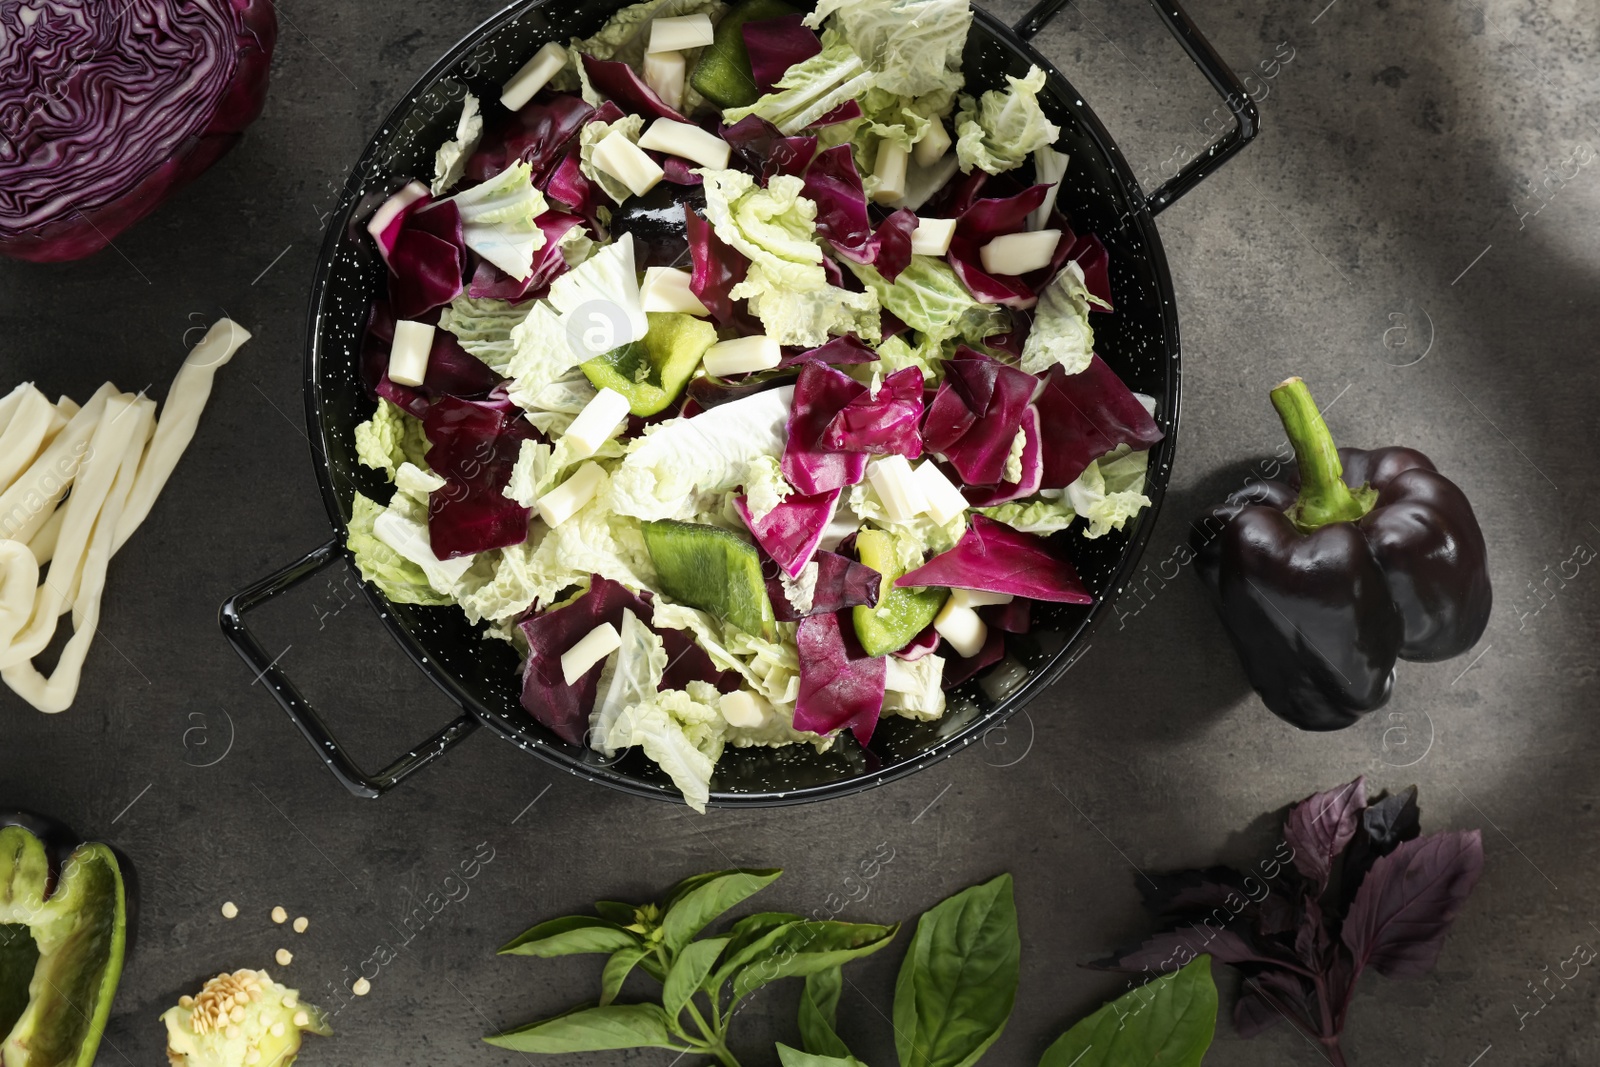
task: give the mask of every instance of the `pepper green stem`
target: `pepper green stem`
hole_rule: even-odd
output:
[[[1343,481],[1343,469],[1331,434],[1303,380],[1293,376],[1271,390],[1271,398],[1295,452],[1301,485],[1298,498],[1285,514],[1302,533],[1309,533],[1329,524],[1359,521],[1373,506],[1377,497],[1376,491],[1365,485],[1353,490]]]

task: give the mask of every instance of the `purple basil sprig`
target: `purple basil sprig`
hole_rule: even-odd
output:
[[[1369,800],[1364,777],[1336,789],[1310,796],[1289,810],[1279,850],[1250,873],[1222,866],[1154,876],[1145,889],[1146,904],[1168,927],[1137,946],[1090,966],[1159,976],[1174,971],[1202,953],[1238,968],[1245,978],[1233,1013],[1240,1036],[1251,1037],[1285,1018],[1322,1046],[1334,1067],[1347,1064],[1339,1040],[1360,974],[1369,967],[1390,978],[1416,978],[1433,969],[1451,925],[1483,871],[1483,852],[1479,830],[1421,835],[1415,787]]]

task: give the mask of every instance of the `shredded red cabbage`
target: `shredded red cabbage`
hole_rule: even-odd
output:
[[[661,117],[680,122],[688,121],[680,112],[666,104],[626,62],[602,60],[583,54],[582,60],[588,80],[594,88],[630,113],[641,114],[651,118]]]
[[[816,155],[817,138],[812,136],[785,136],[771,123],[755,115],[750,115],[731,126],[720,126],[720,135],[733,148],[730,165],[760,178],[763,184],[775,174],[801,175]]]
[[[744,496],[736,497],[735,504],[738,512],[762,549],[792,578],[796,577],[811,559],[837,509],[841,490],[835,489],[824,493],[810,496],[791,494],[760,519],[753,519]]]
[[[796,611],[785,594],[781,581],[773,577],[767,581],[769,595],[778,621],[796,621],[810,615],[838,612],[856,606],[875,606],[881,589],[881,575],[876,570],[838,553],[818,551],[812,559],[818,566],[818,574],[813,590],[811,608],[804,612]]]
[[[919,426],[923,412],[924,389],[921,371],[915,367],[906,367],[883,380],[875,397],[865,390],[846,404],[827,425],[819,441],[822,447],[836,451],[876,454],[898,454],[914,460],[922,454],[922,442]]]
[[[821,438],[836,415],[856,397],[866,395],[867,388],[837,369],[818,362],[804,364],[796,384],[787,425],[787,439],[781,462],[783,477],[799,492],[808,496],[859,483],[865,474],[867,456],[863,453],[831,450],[821,444]]]
[[[796,13],[772,18],[747,21],[740,28],[748,53],[755,84],[761,94],[769,93],[792,65],[811,58],[821,52],[822,46],[815,32],[803,25],[803,14]]]
[[[963,345],[944,364],[945,376],[928,411],[924,427],[925,446],[931,451],[943,453],[967,486],[993,486],[1002,483],[1004,467],[1038,381],[1035,377]]]
[[[467,180],[474,184],[484,182],[517,161],[529,162],[534,186],[543,188],[564,158],[566,149],[579,130],[595,114],[595,109],[580,97],[572,94],[551,94],[531,101],[484,137],[466,164],[464,173]]]

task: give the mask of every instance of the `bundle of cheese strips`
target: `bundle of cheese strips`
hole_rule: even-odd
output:
[[[64,397],[54,404],[29,382],[0,398],[0,680],[41,711],[55,714],[69,707],[76,695],[85,658],[99,624],[102,597],[109,561],[146,517],[194,434],[217,371],[251,335],[226,317],[214,324],[190,353],[171,386],[158,420],[154,401],[104,385],[81,407]],[[71,612],[73,632],[48,678],[31,662],[50,644],[62,616]]]

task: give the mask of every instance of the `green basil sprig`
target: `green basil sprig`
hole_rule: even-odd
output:
[[[779,870],[728,870],[695,876],[677,885],[660,904],[627,905],[612,901],[597,902],[594,916],[569,916],[538,924],[503,946],[501,954],[549,957],[585,953],[608,954],[597,1002],[484,1039],[491,1044],[523,1052],[559,1053],[652,1047],[709,1055],[727,1067],[739,1067],[727,1044],[728,1027],[738,1002],[756,990],[780,978],[817,976],[818,989],[835,988],[824,1022],[831,1034],[841,965],[884,948],[900,927],[810,920],[788,913],[759,913],[742,918],[716,937],[701,935],[723,915],[778,878]],[[658,1003],[620,1004],[615,1002],[627,978],[637,968],[662,984]],[[838,1064],[854,1064],[840,1042]]]

